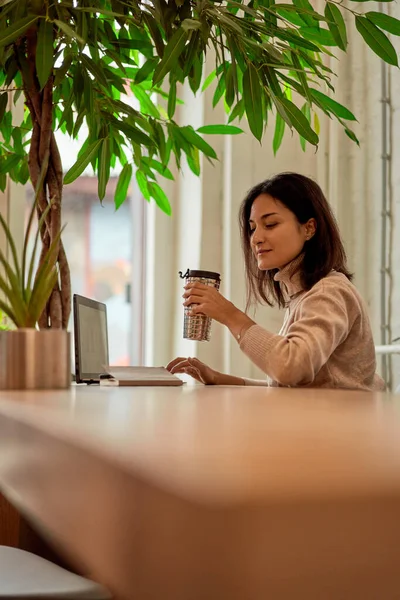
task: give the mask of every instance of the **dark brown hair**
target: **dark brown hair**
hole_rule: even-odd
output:
[[[300,224],[305,224],[309,219],[314,218],[316,222],[316,231],[313,237],[305,243],[303,250],[304,258],[301,268],[302,285],[305,290],[309,290],[333,269],[344,274],[350,281],[353,275],[348,271],[346,256],[337,223],[330,207],[319,185],[310,179],[300,174],[287,172],[279,174],[256,185],[248,193],[241,205],[239,216],[242,246],[244,254],[247,283],[247,308],[254,302],[264,302],[271,306],[276,303],[281,307],[285,305],[285,300],[279,283],[273,279],[278,269],[264,271],[258,270],[258,265],[250,244],[251,235],[249,221],[252,204],[260,194],[268,194],[280,202],[293,212]]]

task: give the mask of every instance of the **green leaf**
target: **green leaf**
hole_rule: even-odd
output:
[[[97,82],[102,84],[105,88],[109,89],[109,84],[105,75],[104,72],[99,65],[88,56],[84,54],[80,54],[82,63],[91,73],[97,81]]]
[[[5,92],[1,94],[0,95],[0,123],[1,125],[8,103],[8,94],[9,93]]]
[[[229,116],[228,122],[230,123],[232,121],[237,118],[239,118],[239,120],[243,117],[244,111],[244,102],[242,97],[237,103],[233,110],[232,111]]]
[[[171,180],[174,180],[174,177],[170,170],[161,163],[155,159],[149,159],[146,157],[144,157],[141,162],[149,166],[149,168],[156,171],[164,177]]]
[[[398,61],[396,51],[390,41],[384,33],[369,20],[362,16],[356,16],[355,19],[357,29],[369,47],[381,58],[390,65],[398,66]]]
[[[195,60],[199,61],[199,48],[201,35],[199,31],[196,31],[190,36],[188,45],[186,47],[186,52],[184,60],[183,71],[183,77],[185,78],[192,73],[192,76],[194,73],[192,67]],[[204,55],[200,54],[202,60]]]
[[[115,192],[114,198],[114,202],[116,210],[122,205],[126,198],[131,180],[133,171],[131,163],[126,163],[123,168],[119,176]]]
[[[337,5],[331,2],[327,2],[325,9],[325,15],[327,19],[329,29],[331,33],[339,48],[346,52],[347,44],[347,37],[346,26],[341,12]]]
[[[136,172],[136,179],[140,190],[144,198],[148,201],[150,200],[150,194],[147,179],[143,172],[139,169]]]
[[[299,134],[313,145],[317,146],[318,142],[318,137],[316,133],[312,130],[309,123],[307,119],[301,111],[291,101],[284,97],[280,98],[275,98],[275,103],[279,103],[282,104],[285,111],[289,117],[293,127],[297,130]]]
[[[36,55],[36,69],[41,90],[43,89],[47,82],[52,72],[53,68],[54,53],[53,48],[53,24],[45,19],[40,20],[38,33]]]
[[[302,94],[311,104],[311,95],[310,90],[308,84],[307,77],[304,71],[304,69],[296,53],[292,51],[291,56],[293,64],[296,69],[296,74],[301,84],[302,88]]]
[[[235,95],[234,74],[233,69],[231,63],[227,69],[225,77],[226,83],[225,101],[229,108],[231,107],[235,99]]]
[[[263,110],[262,97],[263,89],[256,69],[250,62],[243,76],[243,96],[246,113],[250,128],[254,136],[261,142],[263,134]]]
[[[360,146],[359,140],[358,139],[352,130],[345,128],[345,132],[347,136],[359,146]]]
[[[150,115],[156,118],[160,118],[160,114],[158,109],[154,103],[152,102],[151,98],[141,86],[137,85],[133,85],[132,90],[137,99],[139,100],[140,104],[141,113],[146,115]]]
[[[90,163],[98,151],[101,144],[103,140],[99,139],[91,143],[81,155],[74,164],[68,171],[64,177],[64,183],[65,185],[70,183],[77,179],[83,172]]]
[[[168,215],[171,215],[172,211],[169,201],[165,193],[159,185],[155,182],[148,182],[148,186],[150,194],[154,199],[161,210]]]
[[[99,152],[98,180],[98,195],[101,202],[104,199],[106,191],[107,184],[109,179],[110,171],[110,162],[111,158],[110,153],[110,144],[109,137],[105,137],[102,141]]]
[[[72,39],[76,39],[80,44],[85,44],[85,40],[74,30],[66,23],[62,21],[56,19],[54,22],[68,37]]]
[[[302,13],[299,13],[295,12],[289,9],[294,8],[296,8],[289,5],[288,4],[288,9],[286,8],[277,7],[276,10],[277,14],[296,26],[300,27],[304,25],[304,22],[300,15]]]
[[[194,57],[193,63],[191,71],[189,75],[189,81],[190,87],[193,93],[196,94],[199,88],[202,79],[203,61],[201,56],[201,61],[198,57]]]
[[[158,58],[149,58],[137,72],[135,78],[135,84],[139,84],[146,80],[149,76],[154,70],[158,62]]]
[[[227,125],[222,124],[218,125],[206,125],[201,127],[197,129],[197,132],[203,134],[211,134],[234,135],[238,134],[243,133],[243,130],[238,127],[231,125]]]
[[[33,287],[32,294],[29,301],[28,311],[27,311],[31,321],[30,326],[33,327],[39,318],[51,294],[55,284],[58,278],[58,274],[56,266],[57,254],[61,232],[59,232],[54,238],[47,253],[44,261],[37,271]]]
[[[216,77],[216,70],[213,70],[206,78],[202,86],[201,90],[203,93]]]
[[[313,88],[310,88],[311,94],[314,101],[322,108],[340,118],[347,120],[355,121],[357,120],[353,113],[345,107],[325,94]]]
[[[319,118],[317,112],[314,112],[314,129],[317,135],[319,136],[320,132],[320,123]]]
[[[305,103],[302,107],[301,111],[304,115],[309,123],[311,123],[311,112],[310,107],[308,103]],[[306,148],[306,141],[301,135],[300,138],[300,142],[303,152],[305,152]]]
[[[292,0],[295,7],[299,9],[299,13],[303,21],[308,25],[312,27],[316,26],[318,20],[319,15],[315,12],[312,6],[308,0]],[[314,16],[314,13],[317,17],[317,20]]]
[[[2,173],[9,174],[12,169],[17,165],[18,165],[21,160],[21,157],[17,154],[12,153],[8,155],[6,159],[0,163],[0,173]]]
[[[31,15],[21,19],[12,25],[8,26],[6,30],[8,32],[0,37],[0,47],[6,46],[15,41],[24,34],[27,29],[37,21],[39,17],[37,15],[33,16]]]
[[[9,228],[3,217],[0,212],[0,222],[6,235],[7,241],[10,247],[13,258],[14,265],[16,274],[19,280],[21,276],[21,272],[16,247],[13,237]]]
[[[295,46],[313,51],[318,53],[320,51],[319,47],[314,44],[306,39],[305,39],[298,34],[296,30],[292,29],[291,30],[287,29],[279,28],[274,32],[275,36],[281,39],[289,42]],[[304,28],[305,30],[310,29],[308,28]]]
[[[186,126],[179,129],[180,132],[189,143],[197,148],[207,156],[214,159],[217,159],[217,155],[215,151],[201,136],[197,134],[191,126]]]
[[[278,112],[276,116],[275,128],[273,142],[273,151],[275,156],[282,142],[284,134],[285,126],[285,122],[282,118]]]
[[[137,144],[145,146],[150,148],[154,146],[153,140],[139,129],[135,127],[124,121],[117,119],[113,119],[112,121],[117,129],[124,133],[131,141]]]
[[[157,22],[151,14],[144,12],[143,15],[143,19],[147,26],[149,30],[151,36],[154,42],[159,57],[163,57],[164,51],[164,45],[162,37]]]
[[[3,117],[1,124],[1,133],[5,141],[9,144],[11,138],[13,126],[12,125],[12,117],[11,110],[7,111],[6,111]]]
[[[201,21],[193,19],[187,18],[186,19],[182,21],[181,26],[184,30],[185,31],[196,30],[200,29],[202,25]]]
[[[23,160],[19,173],[19,182],[23,185],[25,185],[28,181],[30,177],[29,170],[29,168],[27,160]]]
[[[168,98],[168,106],[167,110],[169,119],[172,119],[174,115],[176,106],[176,89],[177,85],[176,83],[176,79],[172,79],[171,83],[170,84],[170,88]]]
[[[35,197],[29,215],[25,233],[22,254],[22,265],[21,269],[22,277],[25,277],[28,243],[30,239],[30,234],[38,200],[39,195],[41,192],[47,172],[49,160],[49,152],[47,152],[42,162],[41,169],[35,190]],[[28,273],[28,277],[26,286],[29,293],[31,288],[31,281],[36,255],[37,242],[39,237],[41,228],[40,227],[46,216],[50,207],[50,204],[43,212],[36,231],[30,262]]]
[[[372,22],[381,29],[383,29],[394,35],[400,36],[400,21],[397,19],[386,14],[379,12],[372,11],[365,13],[365,17]]]
[[[218,83],[213,96],[213,100],[212,103],[214,109],[215,107],[225,92],[226,87],[224,75],[221,75],[218,81]]]
[[[166,74],[170,72],[173,68],[177,66],[179,57],[180,57],[184,49],[188,35],[188,33],[181,28],[179,28],[172,37],[165,48],[163,57],[155,70],[153,78],[153,85],[155,85],[163,80]]]
[[[200,176],[200,156],[199,152],[197,148],[193,148],[192,152],[191,154],[187,154],[186,157],[188,165],[191,170],[196,176]]]
[[[317,43],[323,46],[336,46],[337,43],[332,34],[330,30],[324,28],[310,27],[300,27],[299,31],[306,39]]]

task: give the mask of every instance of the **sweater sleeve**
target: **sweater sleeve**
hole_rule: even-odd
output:
[[[241,350],[260,368],[271,378],[283,386],[291,386],[306,385],[312,383],[316,375],[335,350],[346,338],[356,318],[360,312],[360,308],[353,293],[347,287],[337,286],[333,283],[324,283],[315,290],[311,290],[300,302],[296,309],[296,318],[285,335],[274,335],[258,325],[251,326],[244,335],[240,344]]]

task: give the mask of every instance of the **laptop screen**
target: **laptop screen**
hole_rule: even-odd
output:
[[[106,304],[75,294],[73,298],[74,320],[75,358],[76,379],[77,383],[88,382],[95,382],[100,380],[100,374],[104,373],[103,365],[108,365],[109,361],[107,325],[107,317]]]

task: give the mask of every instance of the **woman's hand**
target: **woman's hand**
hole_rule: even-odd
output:
[[[185,291],[183,295],[185,308],[190,306],[192,315],[203,314],[225,325],[233,319],[236,313],[242,313],[215,288],[198,282],[190,283],[185,286]]]
[[[177,357],[167,365],[166,369],[173,374],[180,373],[188,374],[201,383],[208,385],[216,385],[217,383],[218,372],[206,365],[196,358],[189,358]]]
[[[166,368],[172,373],[184,373],[189,375],[201,383],[208,385],[231,385],[240,386],[245,385],[243,378],[222,373],[217,371],[206,365],[196,358],[190,358],[178,357],[169,363]]]
[[[194,315],[199,314],[203,314],[215,320],[228,327],[238,341],[248,328],[256,323],[222,295],[216,288],[198,282],[186,284],[184,295],[184,307],[190,307],[190,314]]]

